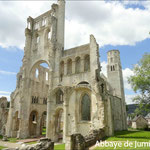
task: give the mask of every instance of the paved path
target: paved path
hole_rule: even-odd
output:
[[[88,149],[90,150],[94,150],[95,148],[95,146],[93,146]]]
[[[27,139],[17,140],[17,142],[21,142],[25,143],[34,142],[38,141],[41,137],[39,138]]]
[[[13,148],[20,147],[22,146],[20,145],[24,143],[16,143],[5,142],[0,140],[0,146],[1,146],[9,148]]]

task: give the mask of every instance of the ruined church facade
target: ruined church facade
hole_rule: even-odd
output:
[[[29,17],[27,20],[27,27],[25,30],[25,34],[26,38],[24,50],[23,64],[17,76],[17,85],[15,90],[11,95],[11,99],[9,112],[6,131],[6,135],[9,137],[14,137],[23,138],[40,136],[42,131],[43,126],[46,126],[46,136],[55,141],[62,139],[65,143],[69,136],[75,133],[80,133],[85,136],[90,130],[104,128],[106,135],[112,135],[115,130],[126,130],[126,112],[123,81],[120,58],[120,54],[118,50],[112,50],[108,52],[107,79],[101,72],[101,66],[99,58],[100,57],[99,50],[99,46],[93,35],[90,35],[89,42],[90,43],[69,49],[64,50],[64,36],[65,14],[65,0],[58,0],[58,3],[52,5],[51,10],[35,18]],[[46,63],[48,68],[39,64]]]

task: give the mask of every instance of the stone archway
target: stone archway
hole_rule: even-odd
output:
[[[45,136],[46,134],[46,120],[47,112],[45,110],[42,114],[41,118],[40,127],[40,135]]]
[[[60,109],[56,111],[55,116],[55,123],[54,121],[55,127],[55,137],[56,141],[59,141],[63,139],[63,122],[64,124],[63,119],[64,121],[63,113],[63,109]]]
[[[32,136],[36,136],[37,135],[37,131],[38,117],[38,112],[34,110],[34,112],[33,110],[30,114],[29,121],[29,135]]]

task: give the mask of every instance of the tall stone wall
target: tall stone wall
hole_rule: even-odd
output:
[[[5,135],[6,133],[6,125],[8,117],[8,113],[9,109],[8,102],[6,97],[1,97],[0,100],[0,135]]]

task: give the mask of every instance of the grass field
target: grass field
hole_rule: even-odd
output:
[[[45,137],[46,133],[46,129],[45,126],[42,130],[42,135],[44,135]]]
[[[0,145],[0,150],[3,150],[1,149],[6,148],[1,146]]]
[[[142,131],[140,130],[136,131],[130,130],[128,131],[119,131],[114,133],[116,134],[112,137],[106,137],[105,140],[107,142],[107,146],[108,146],[108,142],[109,143],[111,143],[111,145],[109,145],[109,147],[105,147],[104,146],[104,145],[99,146],[101,147],[96,147],[95,150],[106,150],[104,149],[114,150],[114,146],[115,148],[114,144],[112,148],[112,142],[115,142],[117,145],[115,149],[120,150],[124,149],[125,150],[135,150],[133,149],[140,150],[150,150],[150,137],[150,131]],[[54,150],[65,150],[65,144],[59,144],[61,145],[56,145],[54,146]],[[16,142],[17,139],[15,138],[9,138],[9,142]],[[30,142],[32,143],[28,143],[30,144],[34,144],[37,142]],[[134,148],[138,146],[140,146],[142,147]],[[5,147],[0,147],[0,150],[3,148]],[[0,139],[2,138],[0,135]],[[130,147],[129,145],[130,142]],[[44,130],[43,132],[45,132]],[[128,140],[128,144],[127,142]],[[147,143],[145,143],[146,141]],[[148,146],[147,144],[148,144],[149,144]]]
[[[118,133],[117,131],[113,137],[109,137],[105,138],[106,141],[110,143],[114,142],[119,144],[120,142],[120,145],[117,145],[116,149],[124,149],[128,150],[132,149],[131,150],[135,149],[146,150],[150,149],[150,131],[118,131]],[[101,145],[94,149],[96,150],[109,149],[109,150],[114,149],[115,146],[113,145],[109,145],[109,147],[103,147],[105,145]],[[148,142],[146,143],[143,142]],[[128,140],[128,144],[127,142]],[[108,144],[106,145],[108,146]]]
[[[59,144],[61,145],[56,145],[54,146],[54,150],[65,150],[65,144]]]

